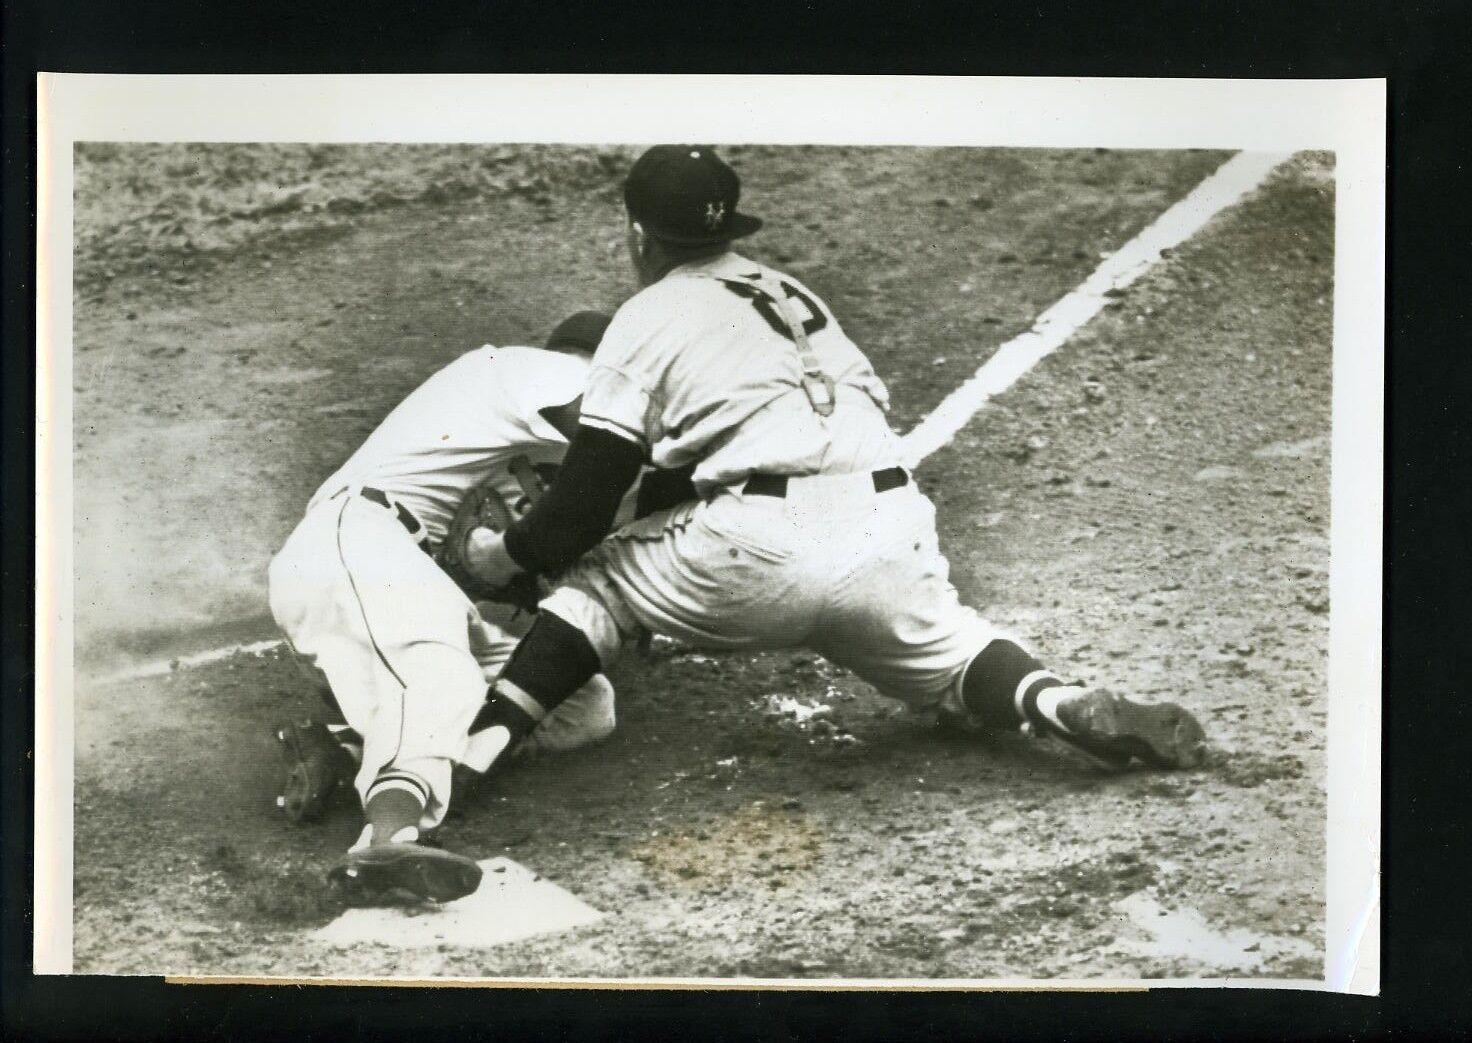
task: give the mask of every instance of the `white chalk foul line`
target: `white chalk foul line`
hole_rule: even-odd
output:
[[[155,660],[132,666],[116,672],[91,679],[93,683],[106,684],[167,675],[177,669],[206,665],[228,659],[238,655],[260,655],[284,646],[285,640],[273,639],[247,643],[235,644],[194,654],[175,657],[165,660]]]
[[[1038,362],[1064,344],[1106,306],[1108,293],[1129,286],[1161,259],[1162,251],[1174,248],[1204,227],[1212,218],[1258,186],[1274,168],[1288,158],[1288,154],[1243,152],[1234,156],[1098,266],[1084,282],[1041,314],[1028,331],[1003,344],[970,378],[947,397],[903,439],[908,461],[913,467],[946,444],[976,415],[989,399],[1009,389]],[[192,655],[144,663],[93,680],[97,683],[112,683],[166,675],[176,669],[211,664],[240,654],[258,655],[285,645],[280,639],[228,646]]]
[[[1042,359],[1062,345],[1106,306],[1108,292],[1120,290],[1134,282],[1160,259],[1162,250],[1172,249],[1201,229],[1210,219],[1258,186],[1272,169],[1289,157],[1285,154],[1243,152],[1230,159],[1101,264],[1082,284],[1042,313],[1028,331],[1003,344],[974,375],[944,399],[939,406],[903,438],[908,461],[913,467],[949,442],[991,398],[1007,390]]]

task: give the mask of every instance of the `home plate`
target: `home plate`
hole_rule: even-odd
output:
[[[376,943],[401,948],[447,946],[486,948],[596,922],[604,915],[557,885],[510,859],[499,857],[478,862],[485,873],[479,889],[467,897],[441,905],[418,907],[353,908],[311,935],[314,940],[336,946]]]

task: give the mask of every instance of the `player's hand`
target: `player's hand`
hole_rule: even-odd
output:
[[[505,551],[502,533],[514,522],[514,516],[492,481],[488,480],[470,491],[459,506],[436,554],[436,561],[471,600],[490,600],[510,604],[533,611],[541,596],[537,578],[523,571]]]
[[[463,547],[463,558],[466,568],[476,579],[490,588],[504,588],[524,572],[506,550],[504,534],[487,527],[482,526],[473,529],[466,535]]]

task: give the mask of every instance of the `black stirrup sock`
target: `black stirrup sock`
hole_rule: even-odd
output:
[[[969,664],[963,677],[962,698],[967,709],[984,725],[998,729],[1016,729],[1024,722],[1018,705],[1023,695],[1062,685],[1062,681],[1044,668],[1040,662],[1015,643],[1004,639],[996,639],[989,643]],[[1025,681],[1027,692],[1018,692]]]

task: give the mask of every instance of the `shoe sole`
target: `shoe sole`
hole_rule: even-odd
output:
[[[329,802],[340,787],[350,781],[352,774],[349,754],[329,739],[327,744],[316,741],[302,726],[284,725],[274,729],[273,734],[282,749],[285,778],[277,803],[292,823],[302,825],[317,821],[325,816]]]
[[[1176,703],[1145,703],[1100,693],[1070,713],[1067,723],[1075,732],[1064,740],[1078,739],[1082,750],[1098,759],[1127,763],[1127,758],[1134,758],[1153,768],[1177,769],[1198,767],[1205,757],[1205,732],[1193,715]]]
[[[420,901],[449,902],[474,893],[482,881],[482,868],[471,859],[454,853],[413,843],[392,843],[370,846],[349,854],[329,872],[328,881],[350,904],[395,904],[395,899],[407,898]]]

